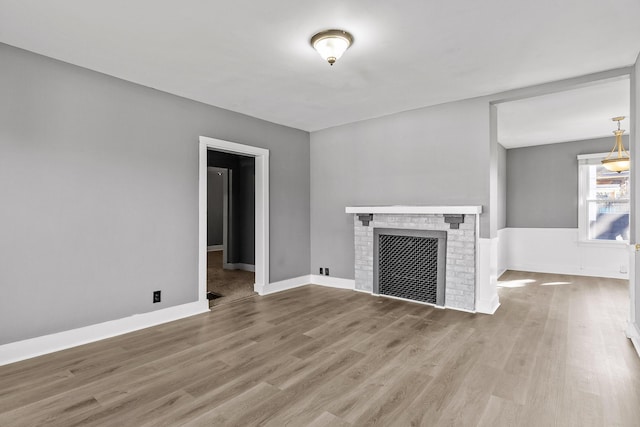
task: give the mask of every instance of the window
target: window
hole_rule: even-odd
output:
[[[629,239],[630,183],[628,171],[619,173],[609,171],[601,165],[601,160],[606,157],[607,153],[578,156],[579,170],[579,233],[581,241],[600,242],[610,242],[615,241],[628,243]]]

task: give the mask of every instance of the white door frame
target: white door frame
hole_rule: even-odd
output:
[[[199,266],[198,274],[199,278],[199,302],[208,302],[206,296],[207,286],[207,149],[248,156],[255,158],[255,275],[254,290],[260,294],[269,281],[269,150],[223,140],[200,136],[199,141]]]

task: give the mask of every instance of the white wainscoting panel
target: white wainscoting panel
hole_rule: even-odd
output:
[[[578,242],[578,228],[507,228],[499,231],[499,259],[498,264],[512,270],[565,274],[628,279],[629,264],[628,245],[609,243],[600,244],[596,243],[584,243]]]
[[[504,229],[498,230],[497,235],[498,239],[497,260],[497,277],[499,278],[508,268],[508,229]]]
[[[476,312],[487,314],[494,314],[500,305],[497,289],[498,238],[478,238],[477,259],[478,266],[476,280]]]

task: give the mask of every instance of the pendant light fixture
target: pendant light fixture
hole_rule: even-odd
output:
[[[613,117],[611,120],[617,122],[617,130],[613,131],[615,138],[615,144],[608,156],[602,160],[602,165],[607,169],[611,171],[620,173],[620,172],[629,170],[630,166],[630,156],[622,142],[622,136],[625,131],[620,129],[620,123],[626,116]],[[617,151],[617,156],[613,157],[615,151]]]
[[[353,36],[344,30],[332,29],[317,33],[311,38],[310,42],[312,46],[320,55],[324,59],[332,66],[353,43]]]

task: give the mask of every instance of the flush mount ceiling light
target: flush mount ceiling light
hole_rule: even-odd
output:
[[[326,60],[332,66],[350,46],[353,42],[353,36],[349,33],[342,30],[332,29],[317,33],[311,38],[310,42],[313,48],[318,51],[322,58]]]
[[[622,136],[625,131],[620,129],[620,123],[626,116],[613,117],[611,120],[617,122],[617,130],[613,131],[615,138],[615,144],[608,156],[602,161],[602,165],[607,169],[611,171],[620,173],[620,172],[629,170],[630,166],[630,156],[622,142]],[[617,156],[613,158],[613,154],[617,149]]]

